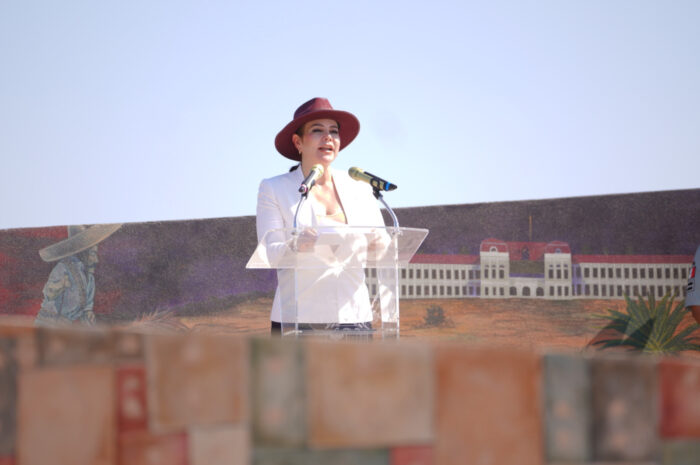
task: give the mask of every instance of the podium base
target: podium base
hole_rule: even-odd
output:
[[[293,329],[281,332],[283,337],[300,338],[315,338],[333,340],[384,340],[399,339],[399,332],[396,330],[336,330],[314,329],[296,330]]]

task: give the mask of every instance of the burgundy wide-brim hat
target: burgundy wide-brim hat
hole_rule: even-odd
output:
[[[344,111],[333,109],[328,99],[322,98],[314,98],[303,104],[295,111],[293,120],[282,129],[277,135],[275,139],[275,146],[279,153],[292,160],[300,161],[301,157],[292,141],[292,137],[303,124],[309,121],[320,119],[333,119],[339,124],[340,151],[352,142],[359,132],[360,124],[358,119],[351,113]]]

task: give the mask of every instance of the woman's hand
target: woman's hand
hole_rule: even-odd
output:
[[[313,251],[316,242],[318,238],[318,234],[316,230],[312,228],[306,228],[292,240],[292,250],[299,252],[308,252]]]
[[[391,242],[391,240],[386,234],[383,230],[378,230],[371,234],[367,234],[368,241],[367,248],[368,258],[375,260],[377,260],[386,255],[387,249]]]

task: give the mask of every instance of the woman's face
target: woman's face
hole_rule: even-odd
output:
[[[321,119],[308,122],[302,127],[302,137],[296,134],[293,135],[293,142],[302,155],[302,165],[309,166],[320,163],[326,167],[337,157],[340,146],[339,128],[336,120],[326,119]]]

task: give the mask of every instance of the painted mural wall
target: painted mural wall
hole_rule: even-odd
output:
[[[401,337],[442,338],[511,345],[549,345],[582,348],[601,336],[601,320],[594,316],[624,310],[630,305],[627,300],[658,303],[666,297],[672,308],[682,301],[693,254],[700,241],[700,189],[544,200],[457,205],[396,209],[401,225],[430,229],[430,234],[409,267],[402,271]],[[36,325],[81,325],[140,326],[169,331],[199,331],[269,334],[269,312],[276,283],[274,271],[244,269],[256,244],[255,217],[83,226],[60,226],[0,231],[0,312],[4,317]],[[684,317],[679,329],[692,323]]]

